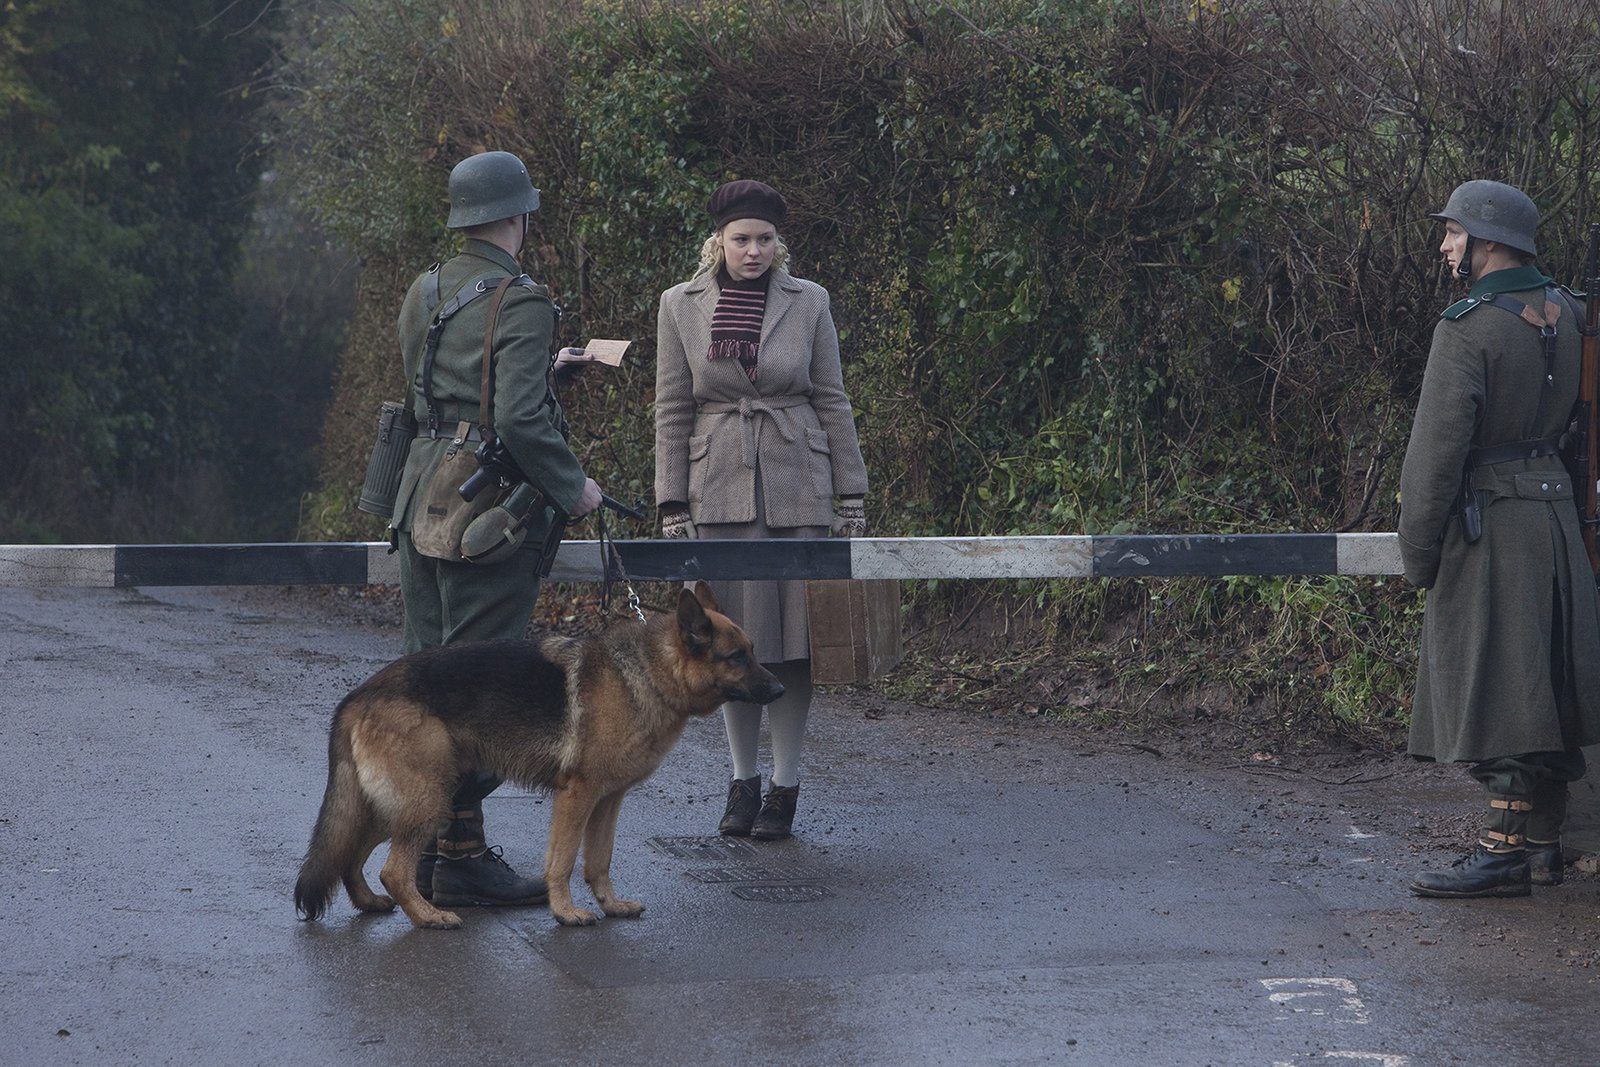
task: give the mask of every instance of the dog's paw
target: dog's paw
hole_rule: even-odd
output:
[[[610,917],[629,918],[638,918],[645,910],[645,905],[638,902],[615,899],[601,903],[605,914]]]
[[[416,924],[420,928],[424,929],[447,930],[459,929],[463,925],[460,917],[455,913],[447,911],[440,911],[437,917],[424,920]]]
[[[357,908],[364,913],[388,913],[394,911],[397,903],[388,895],[374,894],[369,898],[357,903]]]
[[[593,912],[585,909],[574,909],[553,914],[558,923],[564,926],[587,926],[596,925],[599,921],[600,916]]]

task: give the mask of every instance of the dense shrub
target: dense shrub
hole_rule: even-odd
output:
[[[450,164],[483,146],[523,154],[545,191],[528,262],[565,300],[564,342],[609,335],[637,341],[621,373],[591,373],[569,399],[579,450],[616,495],[645,495],[652,480],[650,397],[656,296],[689,273],[706,227],[703,198],[720,180],[760,176],[789,195],[796,272],[831,289],[875,487],[869,507],[873,533],[901,535],[1391,530],[1394,487],[1434,316],[1453,297],[1427,216],[1461,179],[1492,175],[1521,185],[1542,206],[1547,270],[1566,282],[1579,276],[1580,223],[1596,213],[1591,151],[1599,131],[1600,37],[1594,5],[1573,0],[1077,0],[796,4],[773,0],[525,0],[486,11],[436,0],[354,0],[303,68],[319,74],[300,112],[300,166],[324,223],[364,249],[370,274],[325,440],[328,456],[310,537],[373,533],[347,511],[379,400],[399,393],[389,332],[404,280],[447,247],[440,200]],[[1372,652],[1375,635],[1403,650],[1414,636],[1415,605],[1394,582],[1226,581],[995,584],[922,590],[924,608],[995,596],[1026,604],[1041,648],[1086,637],[1143,642],[1138,676],[1160,684],[1218,680],[1248,698],[1286,670],[1339,715],[1392,716],[1409,686],[1404,651]],[[1160,662],[1149,652],[1265,634],[1254,656]]]
[[[242,485],[234,473],[259,457],[240,443],[229,422],[236,374],[249,368],[239,340],[246,302],[233,286],[263,159],[255,150],[248,89],[269,60],[274,14],[200,0],[130,0],[113,4],[53,0],[0,5],[0,304],[7,312],[6,338],[0,360],[0,403],[12,428],[0,474],[0,542],[36,542],[219,538],[245,530],[236,513],[277,485],[270,470]]]

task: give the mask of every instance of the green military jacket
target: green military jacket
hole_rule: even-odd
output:
[[[503,278],[523,273],[514,258],[495,245],[470,238],[461,253],[438,267],[437,291],[427,271],[412,283],[398,318],[399,343],[419,432],[410,450],[397,496],[391,529],[409,531],[417,492],[445,456],[460,419],[478,424],[484,335],[492,296],[481,296],[460,309],[444,325],[432,375],[432,395],[441,418],[438,438],[429,434],[423,387],[423,354],[431,317],[429,294],[435,291],[447,301],[459,283],[470,289],[482,280],[491,291]],[[561,434],[561,412],[548,388],[555,310],[543,285],[512,285],[503,298],[493,343],[492,427],[527,476],[564,512],[575,510],[585,483],[585,473]],[[525,546],[538,548],[543,532],[531,528]]]
[[[1401,478],[1400,547],[1407,579],[1428,590],[1409,743],[1411,754],[1440,760],[1473,761],[1534,752],[1559,751],[1600,741],[1600,608],[1581,537],[1570,477],[1559,455],[1515,459],[1474,470],[1472,483],[1482,511],[1482,536],[1469,544],[1456,505],[1469,449],[1561,435],[1578,392],[1580,302],[1561,295],[1554,359],[1548,368],[1540,330],[1514,313],[1523,305],[1543,312],[1551,280],[1531,267],[1493,272],[1475,283],[1468,298],[1448,308],[1436,326]]]

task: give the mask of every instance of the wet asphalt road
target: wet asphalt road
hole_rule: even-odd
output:
[[[1592,1028],[1600,1002],[1600,899],[1593,875],[1523,900],[1430,903],[1403,892],[1410,871],[1454,857],[1408,844],[1406,831],[1434,812],[1471,807],[1462,779],[1397,761],[1379,782],[1317,784],[1181,765],[1133,748],[947,713],[821,697],[815,712],[795,841],[763,845],[713,837],[727,770],[719,720],[696,721],[659,772],[624,803],[614,873],[621,893],[648,904],[643,918],[563,930],[541,909],[466,912],[460,932],[414,931],[402,916],[358,917],[341,897],[324,923],[297,922],[289,892],[323,790],[327,720],[338,697],[396,654],[398,636],[230,589],[0,589],[4,768],[0,812],[11,919],[0,935],[0,1064],[1036,1064],[1532,1064],[1596,1062]],[[520,868],[540,866],[548,802],[505,788],[486,803],[490,836]]]

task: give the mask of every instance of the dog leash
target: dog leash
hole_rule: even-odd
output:
[[[640,622],[647,621],[642,609],[639,597],[633,587],[610,534],[605,515],[608,505],[616,506],[618,510],[637,517],[637,513],[607,499],[598,512],[599,541],[602,559],[602,577],[599,609],[602,616],[609,615],[611,588],[614,572],[628,589],[628,606]]]

